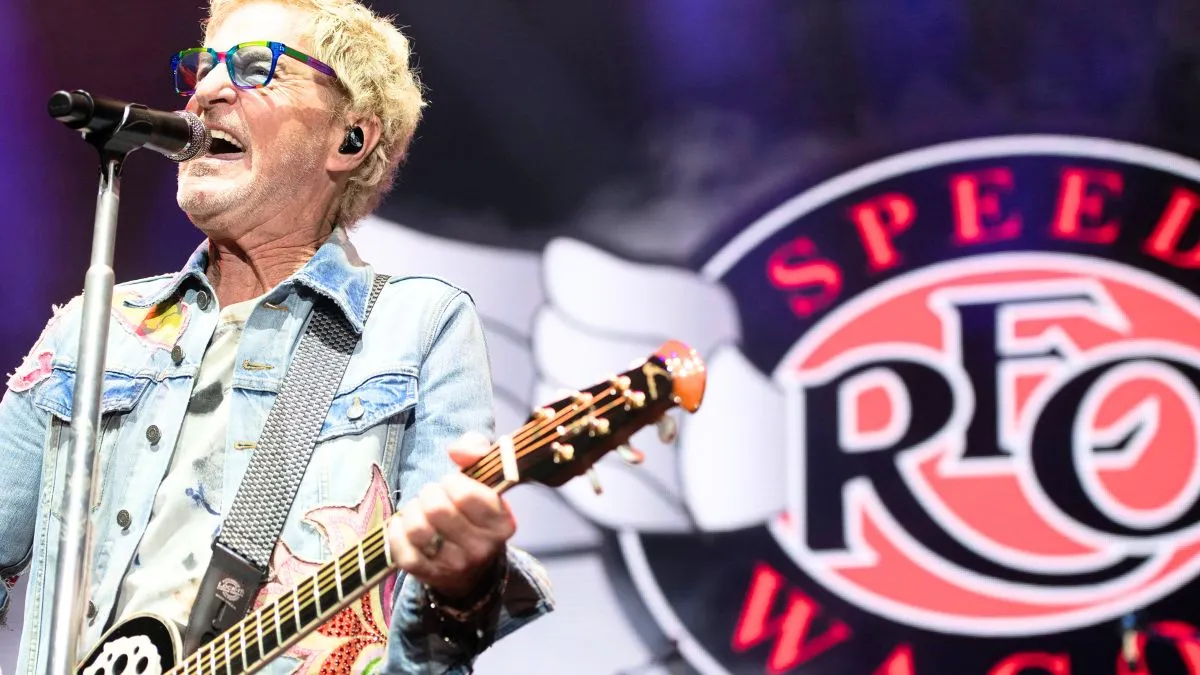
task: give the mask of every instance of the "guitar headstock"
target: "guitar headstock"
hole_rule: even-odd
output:
[[[586,471],[607,452],[618,448],[628,455],[636,452],[623,447],[635,432],[664,418],[669,410],[677,406],[694,413],[702,402],[706,380],[705,363],[694,351],[679,341],[668,341],[651,355],[625,371],[535,410],[527,423],[515,432],[502,438],[489,454],[474,467],[475,477],[504,490],[519,482],[536,481],[555,487]]]

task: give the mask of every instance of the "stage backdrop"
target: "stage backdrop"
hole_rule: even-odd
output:
[[[1181,0],[1030,1],[554,0],[381,0],[375,6],[410,28],[432,103],[395,193],[351,234],[365,257],[385,272],[439,274],[470,290],[484,319],[495,376],[498,429],[510,430],[555,393],[600,381],[673,338],[690,343],[707,361],[708,389],[700,412],[672,412],[674,435],[647,428],[632,439],[647,459],[638,467],[609,456],[598,467],[601,495],[583,478],[558,489],[524,485],[508,493],[520,523],[516,542],[545,561],[557,593],[557,612],[497,644],[478,661],[478,673],[610,675],[627,673],[953,675],[1200,673],[1193,626],[1200,625],[1200,271],[1200,3]],[[5,312],[0,358],[14,368],[56,304],[78,293],[86,263],[95,190],[95,159],[78,139],[43,115],[44,100],[57,88],[77,88],[174,109],[167,67],[171,51],[196,42],[197,9],[141,0],[102,4],[68,0],[0,5],[3,237],[0,266]],[[149,154],[130,162],[123,199],[117,278],[130,279],[176,268],[200,239],[173,205],[173,169]],[[0,637],[0,671],[13,668],[23,600],[19,596]],[[1123,622],[1147,628],[1135,658],[1121,658]]]

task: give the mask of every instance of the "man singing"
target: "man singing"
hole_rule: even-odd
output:
[[[424,106],[420,87],[409,65],[409,44],[395,27],[352,0],[212,0],[203,48],[182,50],[172,61],[176,88],[213,133],[211,151],[179,166],[177,203],[206,238],[179,272],[117,285],[111,311],[91,520],[93,543],[87,609],[79,646],[86,653],[112,625],[137,614],[152,613],[185,628],[213,549],[315,304],[325,303],[361,337],[333,398],[271,561],[259,605],[292,588],[397,510],[386,532],[391,557],[403,570],[275,660],[265,672],[468,673],[476,656],[495,640],[552,609],[543,569],[530,556],[508,545],[516,524],[499,495],[456,470],[481,457],[493,430],[490,372],[480,323],[469,295],[444,281],[425,277],[391,278],[367,312],[376,275],[349,243],[345,230],[372,210],[390,186]],[[28,573],[29,587],[18,672],[46,672],[72,404],[81,303],[76,299],[57,312],[11,379],[0,407],[0,577]],[[0,585],[0,614],[9,604],[8,590]]]

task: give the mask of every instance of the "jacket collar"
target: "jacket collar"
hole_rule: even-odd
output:
[[[366,307],[374,274],[372,268],[361,259],[345,232],[344,228],[338,227],[305,265],[268,294],[273,295],[279,290],[287,291],[297,283],[330,299],[340,310],[357,333],[362,331],[365,319]],[[171,277],[167,283],[146,295],[125,300],[125,304],[132,307],[149,307],[159,304],[176,295],[183,284],[193,278],[211,291],[205,272],[207,268],[209,252],[208,240],[204,240],[191,255],[183,268]]]

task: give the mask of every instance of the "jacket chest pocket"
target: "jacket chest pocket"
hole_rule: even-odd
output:
[[[415,374],[404,371],[377,374],[343,387],[335,396],[331,404],[326,418],[318,437],[318,442],[323,442],[346,436],[359,435],[387,420],[410,411],[416,405],[418,398],[418,379]]]
[[[308,474],[314,479],[303,492],[305,501],[300,508],[308,508],[328,504],[354,505],[360,501],[372,475],[371,465],[379,466],[386,476],[403,433],[403,429],[418,400],[418,378],[407,370],[371,375],[357,382],[352,381],[345,383],[332,402],[318,439]]]
[[[104,374],[100,403],[100,422],[97,429],[95,469],[98,473],[94,482],[100,489],[93,495],[92,512],[98,510],[111,490],[118,453],[118,441],[129,413],[134,410],[152,384],[151,378],[133,376],[107,370]],[[63,367],[55,367],[45,382],[39,388],[33,404],[55,416],[53,423],[66,427],[70,426],[74,409],[73,398],[76,376],[74,369]],[[65,479],[65,471],[71,439],[69,429],[64,428],[59,435],[60,445],[57,473],[60,479]],[[52,515],[61,519],[61,500],[55,499],[52,505]]]

